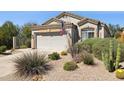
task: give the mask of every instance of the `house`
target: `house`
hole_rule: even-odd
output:
[[[50,19],[42,24],[43,25],[38,26],[36,25],[32,26],[32,48],[36,49],[40,49],[46,51],[59,51],[66,50],[68,47],[68,42],[71,42],[72,45],[79,41],[82,41],[88,38],[94,38],[98,37],[100,38],[104,38],[108,36],[108,28],[106,24],[101,22],[101,21],[96,20],[89,18],[88,18],[73,14],[69,12],[62,12],[62,13],[55,17]],[[62,32],[62,34],[59,33]]]

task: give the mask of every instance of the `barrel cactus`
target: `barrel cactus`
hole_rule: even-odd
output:
[[[117,69],[115,72],[117,78],[122,79],[124,79],[124,69]]]

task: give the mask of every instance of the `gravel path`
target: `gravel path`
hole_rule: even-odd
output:
[[[85,81],[89,80],[91,81],[100,80],[98,81],[103,80],[101,81],[106,80],[120,80],[116,78],[114,73],[109,73],[105,68],[103,63],[96,59],[95,58],[95,62],[96,64],[92,66],[84,65],[86,64],[80,63],[78,64],[79,68],[78,68],[74,71],[64,71],[63,69],[63,65],[65,61],[66,61],[66,62],[71,60],[71,56],[70,55],[63,57],[61,57],[63,58],[57,61],[52,61],[48,64],[51,64],[53,67],[53,69],[49,71],[48,72],[47,74],[43,76],[43,80],[48,81],[81,81],[85,80]],[[30,80],[30,78],[25,79],[16,77],[17,76],[13,74],[9,74],[9,75],[2,77],[0,77],[0,80],[15,80],[13,81],[18,80]]]

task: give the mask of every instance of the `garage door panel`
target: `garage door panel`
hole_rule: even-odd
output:
[[[64,36],[37,36],[37,48],[40,49],[47,51],[58,51],[67,49],[67,40],[66,35],[62,35]]]

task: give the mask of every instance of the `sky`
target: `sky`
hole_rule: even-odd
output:
[[[62,12],[64,11],[0,11],[0,25],[1,25],[6,21],[12,21],[14,24],[22,26],[23,25],[27,23],[34,23],[41,24],[49,19],[58,15]],[[118,11],[113,12],[109,11],[110,12],[102,11],[104,12],[98,11],[69,11],[72,13],[79,15],[83,17],[91,18],[102,21],[103,22],[107,24],[112,24],[114,25],[119,24],[120,26],[124,26],[124,12],[119,11],[117,12]]]

